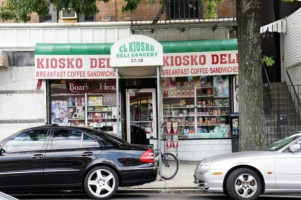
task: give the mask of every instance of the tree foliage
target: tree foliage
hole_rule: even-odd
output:
[[[26,22],[30,21],[32,13],[36,13],[40,16],[44,16],[48,15],[51,4],[59,11],[65,8],[72,9],[79,15],[83,14],[87,16],[91,16],[97,14],[99,11],[96,6],[96,1],[101,1],[106,3],[110,0],[67,0],[69,1],[63,0],[7,0],[7,3],[3,2],[0,9],[0,17],[3,21],[14,20],[17,22]],[[224,0],[203,0],[201,1],[207,5],[207,11],[205,15],[206,18],[216,18],[217,16],[215,10],[217,2],[221,2]],[[140,4],[141,0],[124,0],[126,4],[122,9],[125,12],[129,11],[131,12],[137,9],[138,5]],[[161,5],[167,0],[160,0]],[[149,0],[150,3],[152,3],[156,0]]]

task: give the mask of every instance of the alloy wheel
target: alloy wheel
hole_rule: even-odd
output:
[[[253,196],[257,191],[258,189],[258,185],[256,180],[252,175],[248,174],[241,174],[240,177],[239,175],[235,181],[235,190],[238,195],[244,198],[248,198]]]
[[[104,168],[97,168],[90,173],[86,181],[86,186],[90,193],[94,196],[98,198],[106,198],[112,195],[116,191],[117,185],[116,175],[112,172],[114,171]]]

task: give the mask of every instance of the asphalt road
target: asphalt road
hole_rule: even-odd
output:
[[[111,199],[114,200],[165,200],[169,199],[178,200],[182,199],[189,200],[232,200],[224,195],[218,194],[189,193],[165,193],[135,192],[133,193],[118,193]],[[21,200],[78,200],[93,200],[86,195],[82,193],[78,193],[74,194],[45,194],[23,195],[13,195]],[[258,200],[287,200],[285,199],[294,200],[301,200],[301,196],[287,196],[281,195],[277,196],[273,195],[272,196],[266,195],[259,198]]]

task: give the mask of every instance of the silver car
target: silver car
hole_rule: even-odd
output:
[[[260,194],[267,193],[301,193],[301,133],[298,133],[279,141],[268,147],[264,151],[246,152],[242,152],[219,155],[207,158],[201,161],[197,166],[194,175],[194,182],[199,185],[201,189],[211,192],[220,192],[229,195],[232,199],[239,200],[255,200]]]

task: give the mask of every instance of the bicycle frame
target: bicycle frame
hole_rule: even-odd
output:
[[[169,167],[169,164],[164,154],[165,153],[161,153],[161,158],[162,162],[166,165],[165,166]],[[155,149],[154,152],[156,158],[159,154],[159,149]]]

